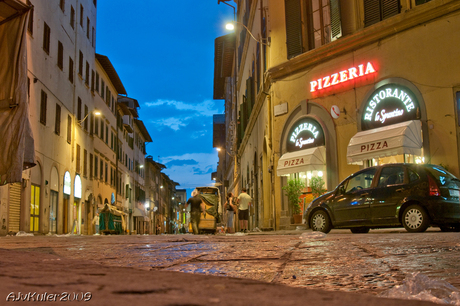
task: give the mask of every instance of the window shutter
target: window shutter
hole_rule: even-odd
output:
[[[252,108],[254,104],[253,84],[253,78],[251,77],[246,80],[246,101],[247,113],[245,125],[246,126],[249,120],[250,115],[251,117]]]
[[[382,2],[382,20],[383,20],[396,15],[400,13],[400,9],[399,0],[381,0]]]
[[[364,0],[364,26],[366,27],[376,23],[380,21],[396,15],[400,13],[400,0]]]
[[[332,41],[342,37],[342,27],[341,23],[340,6],[340,0],[331,0],[330,4],[331,14],[331,36],[332,34],[331,41]]]
[[[286,33],[287,55],[288,59],[296,56],[302,53],[302,30],[301,9],[301,5],[300,0],[285,0],[285,6],[286,28]]]
[[[380,0],[376,1],[377,0],[364,0],[364,27],[367,27],[380,21]]]

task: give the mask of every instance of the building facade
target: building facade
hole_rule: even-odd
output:
[[[13,183],[0,185],[0,213],[2,220],[0,235],[21,231],[45,234],[93,234],[95,230],[93,220],[97,212],[107,206],[122,216],[123,233],[150,233],[150,220],[146,212],[145,143],[153,141],[138,114],[139,106],[137,100],[128,97],[125,89],[116,71],[107,56],[96,53],[96,32],[97,0],[40,1],[32,0],[2,2],[1,26],[11,20],[3,12],[15,11],[29,18],[24,22],[25,48],[16,55],[26,54],[27,66],[23,68],[27,87],[29,119],[34,142],[35,166],[22,172],[22,178]],[[9,39],[1,45],[15,45],[17,40]],[[6,114],[6,110],[0,109],[2,115]]]
[[[238,113],[240,126],[248,119],[243,135],[237,134],[240,143],[233,172],[238,174],[233,182],[249,188],[254,199],[263,210],[254,219],[253,225],[281,228],[289,227],[294,221],[282,188],[289,179],[298,178],[309,187],[313,178],[322,180],[326,189],[331,190],[342,180],[360,168],[378,164],[402,162],[441,164],[458,177],[459,173],[459,88],[460,78],[453,67],[458,66],[460,59],[455,52],[460,21],[458,1],[423,0],[361,1],[317,0],[253,1],[235,1],[238,8],[238,22],[242,22],[255,38],[241,43],[243,29],[237,30],[232,69],[227,75],[227,86],[220,86],[222,93],[232,87],[231,93],[219,98],[225,98],[226,116],[231,122]],[[255,103],[247,116],[241,116],[242,111],[253,95]],[[254,95],[248,91],[251,76],[255,81]],[[266,53],[262,51],[263,42],[267,42]],[[227,130],[227,136],[232,133],[230,126]],[[263,63],[259,66],[257,61],[260,57]],[[249,19],[244,16],[249,8]],[[227,114],[227,102],[231,110]],[[261,81],[257,83],[259,72]]]

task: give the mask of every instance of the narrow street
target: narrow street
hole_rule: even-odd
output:
[[[262,233],[252,233],[248,235],[208,235],[196,236],[190,235],[128,236],[9,236],[0,238],[1,249],[52,254],[62,258],[93,262],[106,266],[129,267],[144,270],[161,270],[249,279],[298,287],[305,287],[336,291],[354,292],[377,295],[401,283],[411,274],[417,272],[437,280],[444,280],[460,290],[460,235],[456,233],[442,233],[435,227],[425,233],[417,234],[407,233],[404,229],[372,230],[367,234],[352,234],[347,230],[334,230],[327,235],[309,231],[292,231],[285,235],[278,235]]]

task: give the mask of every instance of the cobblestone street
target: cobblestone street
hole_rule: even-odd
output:
[[[334,230],[329,234],[321,237],[310,231],[295,231],[285,235],[262,234],[215,236],[172,235],[150,236],[70,236],[0,237],[0,248],[52,254],[62,258],[90,261],[107,266],[128,267],[145,270],[160,270],[241,278],[288,285],[294,287],[305,287],[336,291],[352,291],[376,295],[401,283],[408,275],[419,272],[433,279],[443,280],[460,289],[460,235],[456,233],[443,233],[434,228],[425,233],[417,234],[407,233],[402,229],[372,231],[368,234],[352,234],[346,230]]]

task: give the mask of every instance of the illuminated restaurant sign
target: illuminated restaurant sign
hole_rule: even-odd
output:
[[[406,121],[419,119],[419,105],[415,96],[409,88],[398,84],[387,84],[374,91],[370,96],[363,110],[362,125],[362,130],[371,129]]]
[[[286,145],[287,151],[290,152],[301,150],[324,145],[324,136],[322,128],[320,124],[315,120],[311,118],[304,118],[297,121],[291,128],[288,135],[288,141]]]
[[[371,74],[375,73],[376,71],[371,62],[366,63],[368,64],[362,64],[355,67],[348,68],[347,70],[343,70],[310,82],[310,92],[314,92],[331,86],[339,84]]]

